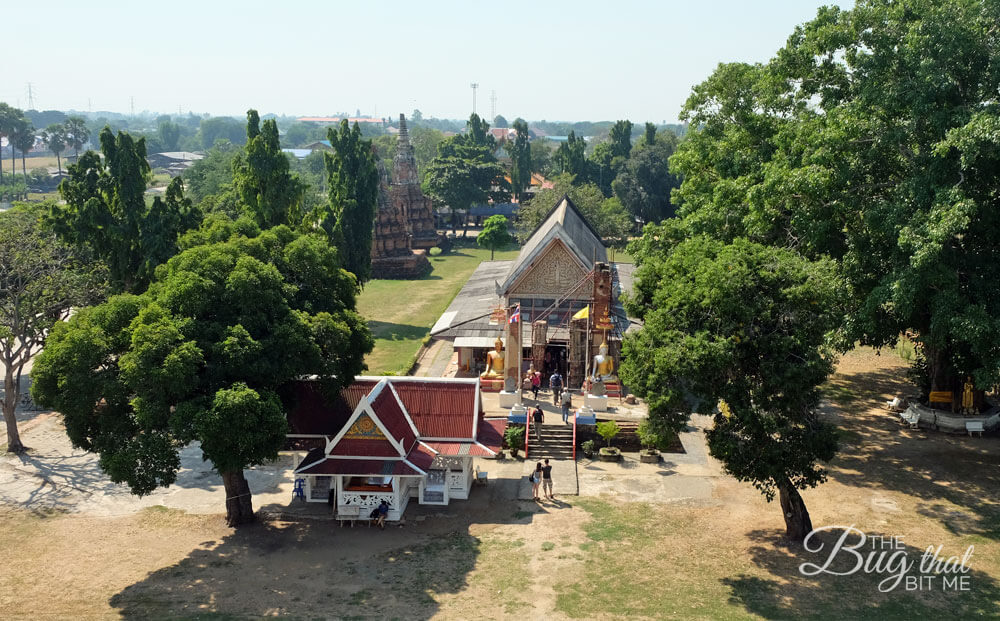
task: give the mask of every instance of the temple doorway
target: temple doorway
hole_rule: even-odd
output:
[[[548,386],[548,379],[553,373],[557,371],[565,378],[567,369],[567,349],[565,343],[555,343],[551,342],[546,345],[543,369],[542,370],[544,386]]]

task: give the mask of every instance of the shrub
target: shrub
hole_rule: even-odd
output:
[[[662,437],[652,427],[648,418],[641,421],[638,427],[637,432],[641,445],[648,449],[658,449],[662,443]]]
[[[595,443],[593,439],[588,439],[581,444],[581,447],[585,454],[590,455],[594,454],[595,450]]]
[[[524,445],[525,427],[517,425],[519,426],[508,426],[505,431],[504,436],[507,446],[514,452],[524,449]]]
[[[442,249],[439,247],[433,247],[428,250],[430,256],[438,256],[442,254]]]
[[[599,435],[606,441],[606,446],[611,447],[611,440],[619,434],[621,430],[616,421],[606,421],[597,423],[596,428]]]

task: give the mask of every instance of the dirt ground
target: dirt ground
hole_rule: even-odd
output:
[[[908,430],[882,408],[884,400],[910,390],[903,380],[904,364],[892,354],[858,350],[844,357],[829,385],[826,415],[840,427],[841,448],[824,485],[802,492],[815,526],[851,526],[870,534],[896,537],[907,554],[915,559],[929,546],[942,546],[942,555],[957,555],[974,545],[966,592],[928,589],[879,593],[877,575],[804,577],[797,569],[803,561],[822,561],[784,539],[780,509],[751,487],[721,473],[710,476],[712,494],[705,498],[663,498],[657,503],[627,503],[611,495],[570,497],[539,505],[515,500],[521,463],[493,463],[489,486],[475,489],[470,500],[436,510],[411,504],[403,528],[340,528],[325,520],[265,521],[237,531],[226,529],[219,515],[196,515],[154,506],[123,516],[26,512],[13,505],[2,509],[0,546],[8,563],[0,576],[0,605],[6,617],[145,618],[178,617],[235,618],[282,616],[297,618],[467,619],[666,618],[788,619],[1000,618],[1000,507],[998,499],[1000,444],[994,434],[981,439]]]

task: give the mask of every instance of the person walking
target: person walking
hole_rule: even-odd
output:
[[[570,390],[567,390],[562,393],[561,401],[562,417],[564,424],[567,424],[571,409],[572,405],[572,396]]]
[[[535,407],[532,413],[532,422],[535,430],[536,440],[538,442],[540,442],[540,430],[542,425],[544,421],[544,414],[540,407]]]
[[[541,468],[541,472],[543,487],[543,492],[548,499],[554,499],[552,484],[552,479],[551,475],[552,467],[549,462],[548,457],[544,461],[545,465]]]
[[[531,389],[533,393],[533,397],[537,402],[538,396],[538,392],[541,386],[541,372],[536,370],[531,373]]]
[[[563,379],[557,369],[552,375],[549,380],[550,386],[553,392],[553,404],[558,406],[560,402],[559,400],[563,386]]]
[[[529,475],[529,480],[532,484],[533,500],[538,501],[540,500],[539,493],[539,487],[542,480],[542,463],[537,461],[535,470]]]

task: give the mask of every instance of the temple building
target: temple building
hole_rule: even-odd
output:
[[[420,187],[420,181],[413,147],[409,141],[405,117],[400,113],[399,130],[396,153],[393,162],[393,171],[389,191],[389,199],[392,209],[400,213],[407,227],[407,231],[410,237],[410,248],[424,250],[440,245],[443,240],[436,230],[431,200],[424,196]]]
[[[608,253],[599,234],[565,195],[550,211],[526,242],[515,260],[483,262],[472,275],[466,285],[431,330],[432,338],[450,340],[457,355],[456,376],[475,376],[484,372],[498,336],[502,338],[506,360],[519,360],[516,375],[520,376],[532,365],[546,377],[557,369],[574,389],[580,388],[586,377],[594,375],[595,359],[605,367],[617,369],[622,335],[638,323],[627,317],[619,299],[621,292],[631,289],[633,265],[608,262]],[[491,382],[489,377],[483,377],[483,390],[500,390],[502,382]],[[517,308],[519,312],[514,323],[509,322]],[[604,354],[599,353],[602,343],[606,348]]]
[[[377,208],[371,253],[372,267],[372,277],[376,279],[412,279],[419,278],[429,273],[432,269],[429,261],[422,251],[414,252],[411,247],[411,238],[408,225],[402,209],[391,200],[390,186],[386,169],[380,158],[377,163],[380,179]]]
[[[294,381],[282,390],[290,430],[283,453],[294,455],[294,477],[304,479],[306,501],[328,503],[332,499],[337,507],[360,507],[363,516],[385,500],[390,507],[388,520],[399,520],[411,499],[427,505],[447,505],[452,499],[467,499],[475,477],[473,462],[474,457],[495,457],[500,451],[505,419],[485,419],[479,383],[477,379],[360,376],[350,385],[331,397],[317,380]]]

